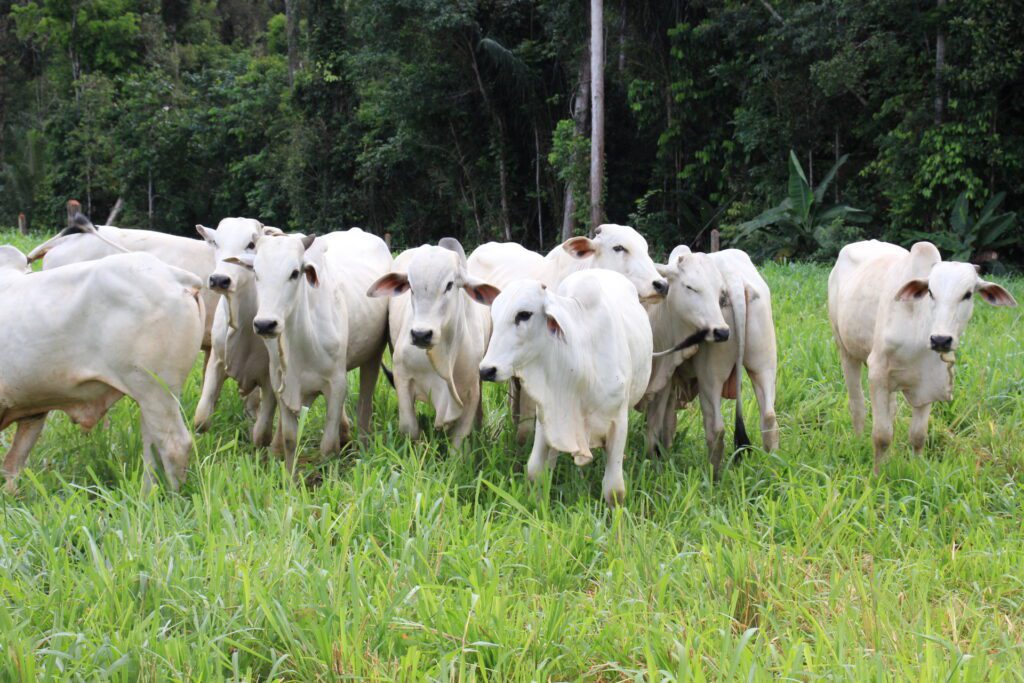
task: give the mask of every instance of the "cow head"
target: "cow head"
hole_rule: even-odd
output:
[[[220,221],[217,228],[213,229],[200,225],[196,226],[197,231],[202,238],[215,249],[215,268],[208,280],[208,285],[211,290],[223,294],[230,294],[236,291],[239,282],[247,277],[247,270],[235,262],[243,256],[255,254],[257,244],[261,237],[284,234],[276,228],[264,226],[257,220],[244,218],[225,218]]]
[[[565,313],[559,298],[537,280],[521,280],[513,283],[494,300],[492,307],[493,332],[485,355],[480,364],[480,376],[483,381],[505,381],[515,374],[517,369],[529,364],[550,344],[567,344],[563,326]]]
[[[257,296],[259,302],[258,309],[253,321],[254,332],[262,337],[276,338],[285,331],[285,322],[291,315],[304,293],[303,288],[319,286],[319,279],[316,265],[307,259],[307,250],[314,244],[315,236],[289,235],[270,235],[259,239],[255,255],[248,253],[226,259],[227,262],[251,268],[255,273]]]
[[[973,265],[959,262],[939,262],[932,267],[927,278],[910,280],[897,291],[896,300],[926,306],[930,314],[928,326],[918,332],[927,336],[928,347],[942,355],[956,350],[961,336],[973,313],[974,298],[976,294],[989,304],[997,306],[1016,306],[1016,301],[1002,286],[981,279]]]
[[[702,341],[721,342],[729,340],[730,330],[723,316],[723,310],[731,306],[724,279],[710,256],[702,253],[692,253],[687,246],[678,246],[672,252],[666,265],[657,268],[670,284],[665,303],[670,308],[672,316],[688,331],[692,331],[689,340],[695,344]]]
[[[419,249],[408,265],[408,273],[393,272],[386,274],[373,283],[367,292],[370,297],[395,296],[411,291],[410,343],[418,347],[428,350],[436,345],[452,327],[452,322],[459,314],[464,303],[461,293],[465,292],[477,302],[489,305],[499,293],[498,289],[471,276],[467,270],[465,251],[455,238],[443,238],[437,247],[430,246]]]
[[[669,282],[658,273],[650,256],[646,240],[633,227],[611,224],[604,224],[595,229],[593,238],[581,237],[571,238],[562,244],[562,248],[576,259],[593,258],[592,267],[603,268],[621,273],[631,281],[637,289],[641,300],[661,300],[669,290]]]

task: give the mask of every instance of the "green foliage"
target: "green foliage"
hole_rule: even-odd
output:
[[[40,202],[46,170],[46,152],[44,135],[38,130],[25,130],[11,125],[4,133],[11,142],[6,160],[0,163],[0,192],[4,193],[25,213],[28,227],[34,227],[32,222]]]
[[[915,239],[930,240],[946,253],[946,258],[964,261],[969,260],[984,252],[997,252],[1018,243],[1019,236],[1014,229],[1017,223],[1017,217],[1015,212],[996,213],[1002,205],[1006,195],[1002,191],[993,196],[985,205],[976,217],[970,214],[969,190],[965,190],[958,197],[949,216],[948,229],[931,233],[919,232],[915,234]]]
[[[588,225],[590,218],[589,172],[590,140],[580,134],[576,129],[574,121],[569,118],[557,122],[552,136],[551,147],[547,160],[554,172],[555,176],[560,182],[568,184],[572,187],[575,206],[574,216],[578,225]]]
[[[863,223],[871,219],[864,211],[842,204],[829,205],[825,203],[828,189],[848,157],[844,154],[831,168],[816,188],[812,188],[795,153],[791,150],[789,156],[789,180],[787,186],[788,196],[777,206],[765,211],[755,218],[739,225],[733,237],[742,244],[750,243],[751,252],[767,255],[787,257],[815,255],[824,245],[827,231],[836,231],[836,226],[848,223]]]
[[[1005,310],[980,305],[959,349],[954,400],[934,407],[926,454],[915,458],[906,443],[908,410],[898,418],[893,453],[879,477],[873,476],[870,436],[852,434],[841,372],[825,310],[827,268],[773,264],[764,267],[778,330],[781,448],[771,456],[755,449],[729,466],[720,482],[711,482],[699,409],[683,409],[672,454],[656,460],[642,456],[643,420],[632,412],[625,469],[629,494],[625,507],[612,512],[600,500],[602,462],[581,469],[561,457],[550,480],[530,488],[522,471],[530,448],[515,444],[504,387],[486,385],[484,426],[461,455],[448,451],[441,433],[413,443],[398,433],[396,394],[382,379],[376,390],[373,433],[367,444],[326,463],[313,454],[323,422],[322,403],[310,409],[306,431],[308,486],[293,486],[278,459],[248,444],[244,406],[229,381],[209,431],[198,436],[183,492],[142,495],[138,410],[125,398],[87,435],[62,415],[52,415],[14,495],[3,494],[0,557],[1,680],[389,680],[566,681],[589,680],[1012,680],[1024,667],[1018,629],[1024,618],[1020,565],[1024,550],[1021,438],[1024,421],[1024,369],[1014,317]],[[191,415],[199,396],[200,363],[183,391],[183,411]],[[1024,280],[1004,282],[1018,299],[1024,298]]]

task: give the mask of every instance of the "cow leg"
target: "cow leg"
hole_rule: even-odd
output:
[[[415,390],[412,382],[396,376],[395,385],[398,403],[399,429],[411,439],[419,439],[420,431],[416,413],[415,398]],[[395,371],[397,376],[398,369],[396,366]]]
[[[262,390],[258,387],[256,387],[247,394],[244,395],[244,411],[247,417],[254,419],[258,417],[262,398]]]
[[[536,405],[520,385],[518,394],[519,396],[519,414],[517,424],[517,442],[524,443],[529,439],[531,432],[531,426],[534,424],[536,416]]]
[[[893,439],[893,423],[895,416],[895,397],[884,380],[871,377],[870,381],[873,418],[872,438],[874,449],[874,474],[879,474],[881,464]]]
[[[359,367],[359,395],[357,413],[357,424],[360,434],[360,440],[364,443],[368,442],[371,427],[374,393],[380,371],[384,345],[382,344],[378,353],[366,363]]]
[[[545,438],[543,428],[539,420],[536,420],[534,432],[534,441],[527,465],[527,477],[530,482],[536,482],[541,475],[547,470],[551,458],[549,452],[553,449],[549,449]]]
[[[912,415],[910,427],[910,440],[913,451],[915,455],[920,456],[924,448],[927,437],[929,420],[932,404],[930,403],[922,406],[912,408]]]
[[[668,452],[673,434],[666,431],[666,412],[669,408],[671,398],[674,394],[671,384],[650,398],[646,412],[646,442],[645,447],[648,455],[651,455]]]
[[[345,402],[347,391],[347,378],[343,375],[331,383],[329,392],[325,397],[327,405],[326,409],[324,430],[320,446],[321,454],[325,456],[339,452],[342,444],[347,443],[350,439],[350,425],[345,410]]]
[[[848,394],[849,404],[854,431],[858,436],[863,432],[866,413],[863,388],[861,383],[862,373],[862,364],[860,360],[854,358],[840,345],[839,350],[844,378]]]
[[[508,380],[508,395],[510,412],[513,424],[516,430],[516,441],[521,444],[525,442],[519,439],[519,426],[521,417],[520,412],[520,396],[522,392],[521,384],[518,378],[513,377]]]
[[[276,398],[271,391],[259,388],[252,390],[252,394],[262,394],[256,419],[252,432],[252,442],[257,447],[265,447],[271,444],[274,425],[274,417],[277,403]]]
[[[3,466],[3,472],[6,478],[5,490],[11,495],[17,491],[16,480],[26,461],[29,454],[39,437],[45,424],[46,414],[42,416],[22,419],[18,421],[13,442],[5,458]]]
[[[608,434],[605,440],[605,455],[606,461],[602,487],[603,496],[608,505],[613,507],[623,503],[626,495],[623,467],[628,430],[628,408],[623,408],[618,417],[611,423]]]
[[[286,469],[294,477],[296,473],[295,466],[297,446],[298,424],[298,415],[289,409],[282,403],[279,410],[279,430],[281,437],[280,441],[285,458]]]
[[[748,369],[748,373],[753,387],[760,411],[760,420],[763,448],[770,452],[776,450],[779,444],[779,436],[774,404],[776,382],[775,367],[756,372]]]
[[[471,432],[475,423],[481,401],[480,388],[479,382],[475,383],[471,382],[467,384],[471,388],[464,399],[462,413],[456,422],[452,431],[452,444],[455,449],[460,449],[464,440]]]
[[[193,444],[191,436],[180,414],[177,398],[161,387],[154,387],[130,394],[139,405],[143,447],[143,457],[146,470],[144,476],[144,490],[148,491],[155,482],[155,457],[159,456],[167,481],[172,491],[178,491],[185,480]]]
[[[209,427],[210,420],[227,375],[224,365],[219,358],[213,358],[211,362],[206,363],[201,395],[193,419],[194,428],[198,432],[205,432]],[[208,360],[212,354],[207,353]]]

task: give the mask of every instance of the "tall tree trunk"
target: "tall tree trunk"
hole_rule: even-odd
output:
[[[286,27],[288,59],[288,67],[289,85],[293,85],[295,73],[299,68],[298,39],[299,41],[299,10],[298,6],[299,0],[285,0]]]
[[[590,92],[590,60],[589,49],[583,51],[580,65],[577,85],[572,105],[571,113],[575,126],[576,134],[582,137],[586,134],[586,126],[589,116]],[[571,180],[565,184],[565,192],[563,206],[563,217],[561,233],[561,238],[563,242],[573,236],[576,221],[575,216],[576,205],[574,193],[583,188],[575,188]]]
[[[605,142],[604,137],[604,63],[603,0],[591,0],[590,50],[591,68],[591,128],[590,205],[591,231],[603,222],[603,181]]]
[[[536,121],[534,121],[535,163],[535,189],[538,227],[538,250],[543,251],[544,245],[543,212],[543,207],[541,187],[541,155],[539,139],[539,133]]]
[[[935,90],[934,111],[934,125],[941,125],[944,119],[945,101],[944,66],[945,60],[946,44],[942,16],[936,34],[934,86]],[[945,0],[937,0],[937,7],[940,11],[945,5]]]

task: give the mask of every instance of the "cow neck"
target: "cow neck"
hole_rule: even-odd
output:
[[[445,380],[449,391],[458,407],[461,409],[465,406],[459,393],[454,378],[455,365],[458,359],[458,341],[463,339],[466,331],[466,307],[469,303],[467,294],[463,291],[459,295],[454,303],[455,309],[447,322],[441,329],[441,343],[427,351],[427,356],[435,372]]]
[[[226,360],[225,365],[229,376],[239,380],[251,355],[254,345],[259,343],[252,328],[252,323],[258,306],[253,282],[246,282],[243,286],[240,282],[234,293],[223,295],[229,316],[229,324],[226,331],[225,348]]]
[[[332,281],[322,261],[319,265],[320,286],[316,288],[303,283],[303,290],[294,307],[285,318],[285,331],[277,340],[276,354],[279,365],[276,381],[279,398],[290,411],[297,412],[302,406],[303,388],[300,374],[309,360],[322,358],[326,354],[321,338],[334,338],[335,330],[331,329],[323,335],[317,334],[313,324],[314,318],[322,326],[336,329],[336,321],[340,311],[331,308],[329,293],[333,291]]]
[[[564,341],[550,335],[544,347],[535,360],[519,370],[518,374],[527,393],[538,405],[538,416],[544,426],[544,435],[548,445],[558,451],[590,457],[589,440],[585,430],[584,404],[593,393],[592,379],[595,375],[595,368],[586,361],[594,359],[590,351],[594,341],[585,333],[586,325],[578,323],[584,312],[578,301],[568,297],[558,297],[563,312],[560,321],[565,337]]]

